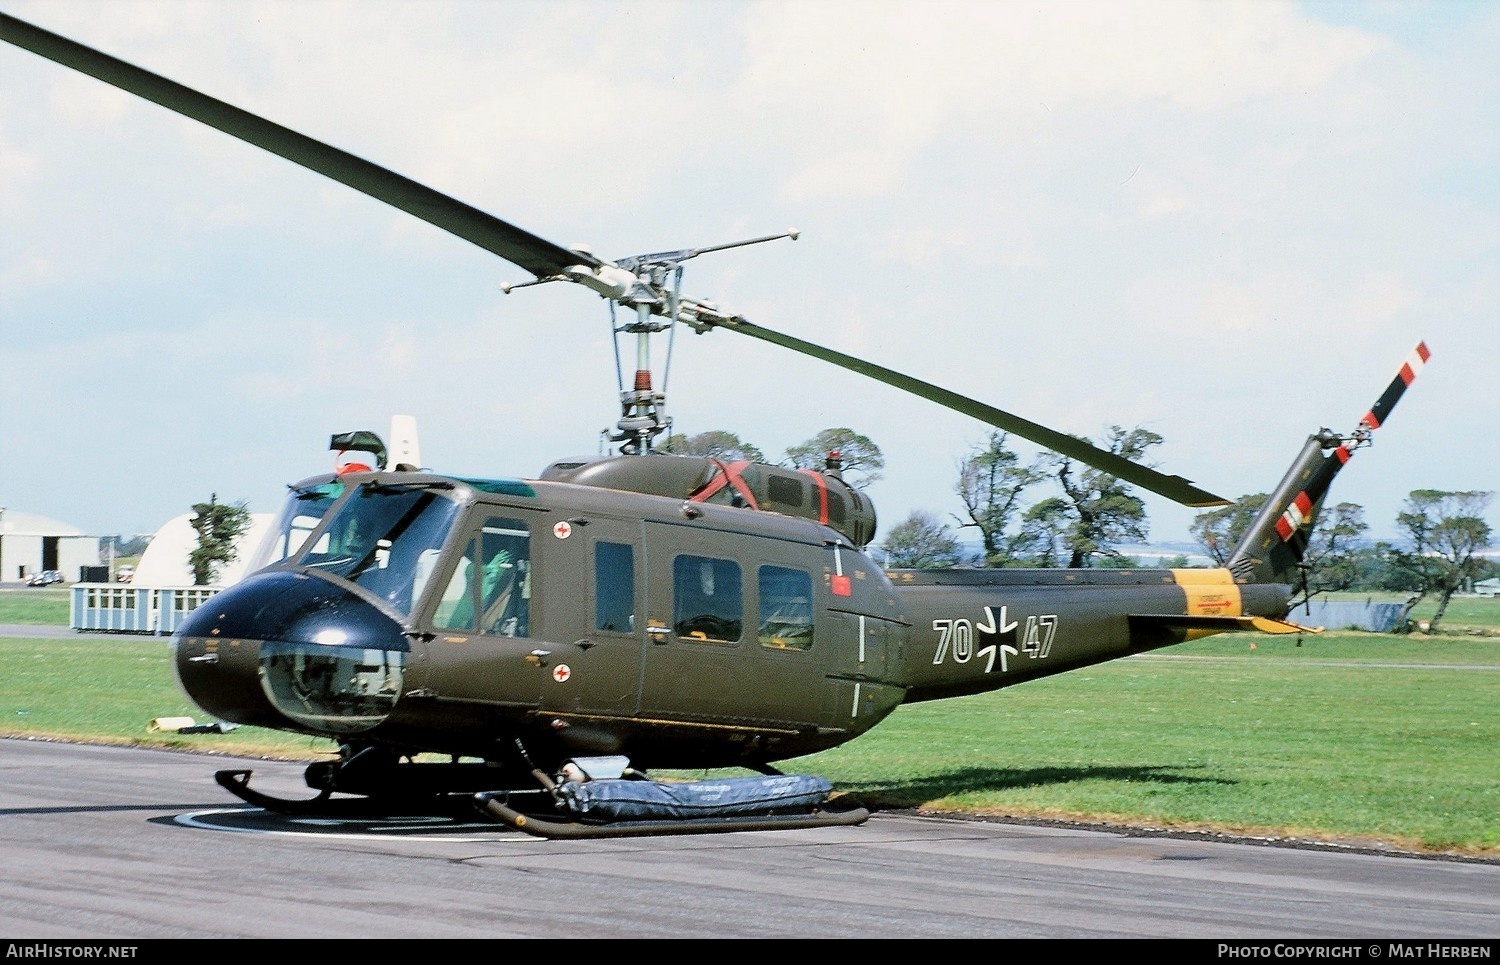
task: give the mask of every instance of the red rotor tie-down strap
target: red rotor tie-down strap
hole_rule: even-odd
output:
[[[753,493],[741,476],[744,469],[752,464],[750,460],[741,460],[728,464],[716,459],[709,459],[720,470],[712,479],[689,496],[690,501],[705,502],[727,485],[733,487],[752,509],[760,509]]]
[[[812,478],[818,493],[819,503],[819,522],[824,525],[828,525],[828,494],[826,480],[822,474],[814,470],[803,468],[798,471]]]

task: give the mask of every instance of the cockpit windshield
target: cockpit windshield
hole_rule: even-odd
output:
[[[252,559],[249,568],[252,572],[294,556],[302,549],[303,544],[344,490],[344,484],[337,481],[306,484],[294,487],[267,536]]]
[[[300,552],[296,563],[355,582],[405,615],[409,615],[437,564],[438,556],[461,506],[445,490],[422,486],[388,486],[372,483],[360,487],[335,509],[320,535]]]

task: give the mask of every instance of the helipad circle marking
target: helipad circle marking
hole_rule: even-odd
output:
[[[447,843],[497,843],[507,841],[531,841],[532,836],[516,833],[496,824],[494,834],[453,836],[424,833],[402,833],[401,826],[395,826],[387,833],[334,832],[305,828],[312,823],[324,825],[343,823],[337,819],[304,819],[282,816],[288,823],[301,824],[305,827],[275,828],[238,826],[206,820],[219,815],[231,815],[270,814],[271,812],[256,808],[244,809],[227,808],[176,815],[172,819],[174,823],[199,830],[218,831],[234,833],[305,837],[312,835],[322,839],[372,841],[387,840],[425,840]],[[422,818],[401,821],[406,826]],[[475,828],[484,826],[476,823]]]

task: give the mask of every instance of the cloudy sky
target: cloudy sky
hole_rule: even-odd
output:
[[[561,245],[586,244],[603,257],[708,245],[799,228],[801,239],[706,255],[688,263],[685,288],[770,327],[910,373],[1053,428],[1098,439],[1114,424],[1160,433],[1155,465],[1230,498],[1272,488],[1310,431],[1351,431],[1419,339],[1433,358],[1388,422],[1343,473],[1331,498],[1363,504],[1373,536],[1388,535],[1410,490],[1500,490],[1500,178],[1500,6],[1483,2],[905,2],[519,2],[0,0],[1,9],[395,170]],[[619,410],[606,303],[573,285],[501,291],[529,274],[451,235],[271,155],[15,47],[0,44],[0,505],[62,519],[95,534],[148,532],[212,494],[270,512],[290,482],[330,468],[329,435],[416,416],[426,465],[463,475],[533,476],[558,457],[594,453]],[[886,527],[915,510],[956,513],[955,465],[987,428],[918,398],[729,332],[677,337],[666,392],[678,432],[730,429],[773,456],[828,426],[853,426],[885,449],[887,472],[870,491]],[[1148,494],[1154,541],[1184,541],[1194,512]]]

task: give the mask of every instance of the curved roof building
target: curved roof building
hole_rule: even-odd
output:
[[[191,525],[193,513],[178,515],[158,529],[137,565],[131,584],[138,587],[185,587],[194,584],[188,555],[197,547],[198,535]],[[251,524],[237,541],[235,558],[218,573],[213,585],[222,587],[236,582],[245,575],[246,566],[265,537],[274,518],[274,513],[251,514]]]

